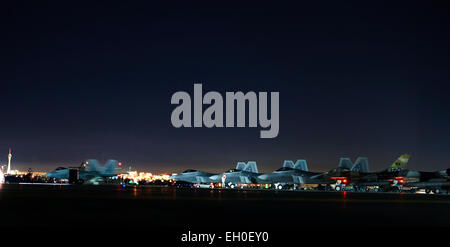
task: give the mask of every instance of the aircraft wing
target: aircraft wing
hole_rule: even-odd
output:
[[[241,176],[239,177],[241,182],[241,183],[246,184],[250,184],[252,183],[248,176]]]
[[[318,175],[311,176],[310,179],[317,180],[315,179],[319,180],[324,178],[324,174],[316,174]]]
[[[207,183],[209,182],[209,178],[202,176],[196,176],[196,179],[198,183]]]
[[[292,176],[293,180],[295,184],[305,184],[305,180],[303,176],[293,175]]]
[[[432,182],[416,182],[408,183],[407,185],[409,186],[422,188],[429,187],[435,187],[450,186],[450,182],[448,181],[434,181]]]
[[[79,173],[79,177],[85,181],[86,181],[96,178],[101,178],[101,177],[97,172],[93,172],[89,171],[90,172],[81,172]]]

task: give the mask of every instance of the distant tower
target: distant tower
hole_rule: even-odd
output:
[[[11,159],[12,157],[11,148],[9,148],[8,161],[7,174],[10,174],[11,172]]]

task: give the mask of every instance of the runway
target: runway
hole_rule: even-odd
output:
[[[19,226],[23,227],[48,226],[56,226],[63,223],[70,226],[84,225],[88,222],[102,226],[134,226],[179,228],[190,227],[217,229],[229,227],[271,229],[279,227],[318,227],[332,228],[337,226],[352,227],[376,227],[380,226],[393,227],[450,227],[450,196],[446,195],[403,194],[385,193],[321,192],[246,190],[195,189],[185,188],[181,189],[150,187],[89,186],[28,185],[2,184],[0,188],[0,212],[4,212],[0,226]]]

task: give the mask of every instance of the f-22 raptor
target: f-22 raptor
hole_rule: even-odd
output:
[[[256,161],[250,161],[248,162],[238,162],[236,168],[237,169],[231,169],[223,173],[211,176],[210,178],[213,182],[218,183],[222,183],[222,186],[225,187],[235,188],[239,185],[248,184],[257,184],[260,182],[258,178],[259,175]]]
[[[297,160],[295,164],[290,160],[284,160],[283,167],[271,173],[259,175],[258,178],[264,184],[274,184],[276,189],[281,189],[288,185],[300,184],[304,184],[306,179],[312,176],[320,174],[318,173],[308,171],[308,168],[306,160]]]
[[[215,174],[211,173],[205,172],[192,169],[189,169],[179,174],[175,174],[170,177],[172,180],[194,184],[210,183],[213,181],[209,178]]]

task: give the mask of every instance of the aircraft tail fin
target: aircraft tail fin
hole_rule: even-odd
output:
[[[437,174],[441,175],[440,176],[448,178],[450,175],[450,168],[443,170],[437,172]]]
[[[410,158],[410,155],[406,154],[402,154],[390,167],[392,169],[405,169]]]
[[[109,174],[107,175],[116,174],[117,172],[117,168],[119,168],[117,160],[108,160],[106,163],[102,172],[104,174]]]
[[[297,160],[295,164],[294,163],[292,160],[285,160],[283,164],[283,167],[288,167],[294,169],[296,169],[304,171],[308,171],[308,168],[306,160]]]
[[[101,169],[98,160],[94,159],[88,159],[85,163],[88,171],[93,171],[100,172]]]
[[[248,163],[247,161],[246,168],[245,166],[244,171],[246,171],[254,173],[258,173],[257,163],[254,161],[249,161]]]
[[[236,168],[236,170],[244,170],[247,165],[246,162],[238,162]]]
[[[308,168],[306,160],[297,160],[293,168],[299,170],[304,171],[308,171]]]
[[[368,158],[364,157],[358,157],[354,164],[353,165],[351,169],[351,171],[361,172],[365,172],[365,173],[369,172],[369,165]]]
[[[283,164],[283,167],[294,168],[295,165],[292,160],[285,160]]]
[[[353,165],[352,160],[351,162],[350,158],[340,158],[339,164],[338,167],[341,168],[351,170]]]

